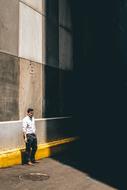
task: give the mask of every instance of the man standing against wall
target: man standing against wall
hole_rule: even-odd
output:
[[[27,116],[23,119],[23,134],[26,145],[26,158],[28,165],[33,165],[33,163],[37,163],[39,161],[35,161],[35,154],[37,150],[37,140],[36,133],[35,120],[33,116],[34,114],[34,110],[32,108],[28,108],[27,112]]]

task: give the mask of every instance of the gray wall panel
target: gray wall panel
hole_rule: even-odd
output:
[[[22,119],[26,113],[26,109],[27,111],[28,107],[32,107],[35,111],[35,117],[37,118],[41,118],[42,116],[42,94],[44,82],[44,80],[42,80],[43,76],[43,73],[42,64],[36,63],[37,62],[32,62],[28,60],[22,59],[19,60],[20,68],[20,79],[19,96],[19,111],[20,119]]]
[[[53,0],[55,1],[49,0],[47,0],[46,3],[46,34],[46,64],[47,64],[54,67],[59,67],[59,37],[58,20],[58,0]]]
[[[17,0],[0,0],[0,51],[9,53],[13,55],[18,55],[18,37],[19,19],[19,1]]]
[[[70,0],[59,0],[59,25],[67,28],[71,30],[72,30],[72,24],[71,13],[71,9]]]
[[[18,58],[7,54],[1,53],[0,54],[0,121],[4,121],[15,120],[19,119],[18,113],[19,113],[18,103],[19,99],[18,93],[19,85],[19,71]]]

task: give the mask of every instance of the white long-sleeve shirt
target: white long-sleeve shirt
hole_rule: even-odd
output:
[[[23,119],[23,124],[22,122],[23,127],[22,130],[23,128],[23,133],[28,134],[30,134],[35,133],[36,129],[35,125],[35,121],[34,117],[30,118],[31,117],[27,116]]]

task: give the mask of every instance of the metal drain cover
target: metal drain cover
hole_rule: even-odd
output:
[[[20,175],[19,178],[20,179],[30,180],[35,181],[41,181],[46,180],[50,177],[46,174],[40,173],[28,173],[26,174]]]

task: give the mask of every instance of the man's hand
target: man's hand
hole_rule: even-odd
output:
[[[27,137],[24,138],[25,143],[27,143]]]
[[[25,143],[27,143],[27,137],[25,133],[23,133],[23,135]]]

